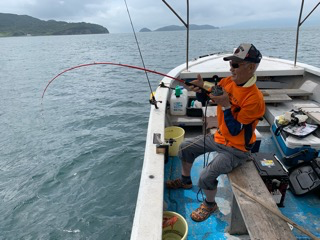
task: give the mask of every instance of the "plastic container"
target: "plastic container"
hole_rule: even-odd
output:
[[[188,91],[182,87],[180,86],[176,86],[175,90],[172,94],[170,98],[170,114],[173,115],[186,115],[187,106],[188,102]]]
[[[175,140],[171,147],[170,145],[169,147],[169,156],[177,156],[178,154],[179,146],[182,142],[184,140],[184,136],[185,132],[183,128],[174,126],[169,127],[165,128],[165,139],[167,142],[170,138],[171,139]]]
[[[202,117],[203,115],[202,106],[201,102],[198,101],[194,98],[189,98],[188,100],[188,104],[186,112],[186,115],[192,117]]]
[[[178,220],[172,227],[170,226],[163,228],[162,233],[162,240],[185,240],[187,239],[188,231],[188,225],[184,217],[179,214],[175,212],[168,211],[164,211],[163,214],[164,217],[172,217],[176,216],[178,219]]]

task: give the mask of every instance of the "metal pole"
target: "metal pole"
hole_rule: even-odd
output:
[[[297,28],[296,38],[296,42],[295,55],[294,66],[296,66],[297,57],[298,47],[299,35],[299,31],[301,24],[301,18],[303,10],[304,2],[304,0],[302,0],[300,11],[300,12]]]
[[[187,25],[184,21],[175,11],[166,1],[167,0],[162,0],[166,5],[178,18],[185,26],[186,28],[187,26]]]
[[[167,6],[179,19],[185,26],[187,29],[187,38],[186,55],[186,69],[188,70],[189,53],[189,0],[187,0],[187,24],[175,11],[166,1],[167,0],[162,0]]]
[[[186,54],[186,70],[188,70],[189,53],[189,0],[187,0],[187,39]]]
[[[301,21],[302,11],[303,13],[304,0],[302,0],[302,2],[301,6],[299,19],[297,28],[296,41],[295,57],[294,66],[296,66],[297,55],[298,49],[298,45],[299,31],[300,27],[305,21],[313,12],[320,4],[320,0],[319,2],[310,12],[304,19],[305,20]]]
[[[312,10],[304,19],[301,23],[301,26],[307,18],[311,15],[316,8],[320,5],[320,0],[319,2]]]

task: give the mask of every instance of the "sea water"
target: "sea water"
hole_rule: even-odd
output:
[[[0,38],[0,150],[0,239],[129,239],[132,225],[141,172],[150,106],[149,101],[150,90],[144,72],[131,69],[106,65],[99,65],[80,68],[66,72],[50,85],[42,100],[41,96],[48,81],[63,70],[80,64],[98,62],[111,62],[142,66],[133,33],[118,34]],[[215,52],[230,52],[242,42],[251,42],[265,55],[293,60],[295,47],[295,28],[280,28],[276,29],[222,29],[207,31],[190,31],[190,59]],[[175,32],[161,32],[137,33],[144,60],[147,68],[166,73],[176,66],[185,62],[186,43],[184,30]],[[301,28],[298,61],[320,67],[320,27],[315,27]],[[159,75],[148,74],[153,91],[162,79]]]

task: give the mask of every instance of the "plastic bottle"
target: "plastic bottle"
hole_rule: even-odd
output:
[[[180,86],[176,86],[175,90],[172,94],[170,100],[170,111],[171,115],[186,115],[186,112],[188,100],[188,91],[182,87]]]
[[[188,90],[183,87],[184,86],[179,86],[181,90],[184,97],[186,97],[187,101],[188,104]]]

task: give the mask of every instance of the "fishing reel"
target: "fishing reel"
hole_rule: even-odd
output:
[[[215,83],[216,84],[212,87],[211,88],[211,94],[214,96],[219,96],[223,95],[223,91],[221,86],[217,85],[219,78],[217,75],[215,75],[212,77]]]
[[[223,95],[223,91],[221,86],[215,85],[217,86],[213,86],[211,89],[211,94],[214,96],[219,96]]]
[[[202,87],[200,87],[192,83],[191,82],[196,79],[188,79],[184,81],[184,84],[188,86],[192,86],[197,87],[201,89],[207,93],[208,94],[213,94],[213,96],[219,96],[223,95],[223,91],[221,86],[218,85],[219,77],[216,75],[215,75],[212,77],[211,84],[213,81],[215,85],[213,86],[208,90]]]

